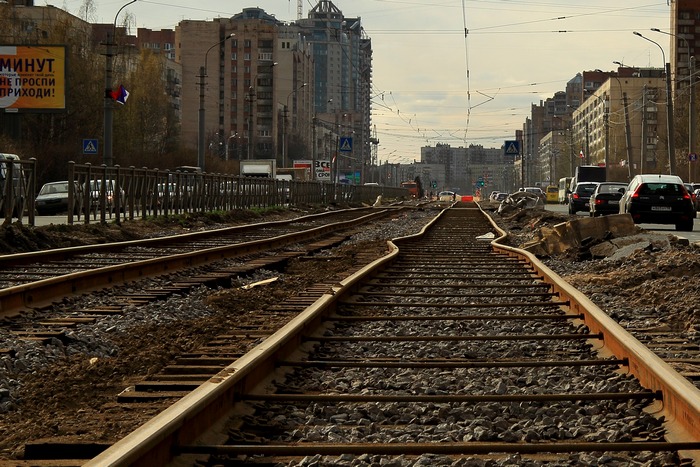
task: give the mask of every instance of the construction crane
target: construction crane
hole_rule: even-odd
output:
[[[301,20],[302,19],[303,11],[303,0],[297,0],[297,20]]]
[[[379,140],[377,136],[377,129],[375,124],[373,127],[372,137],[369,140],[372,145],[371,150],[370,165],[373,166],[377,165],[378,151]]]

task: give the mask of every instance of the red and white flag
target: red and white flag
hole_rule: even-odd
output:
[[[583,152],[581,149],[579,156],[580,158],[584,158],[585,157]]]

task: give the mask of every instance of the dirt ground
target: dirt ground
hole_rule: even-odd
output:
[[[342,249],[337,253],[344,259],[328,263],[328,268],[311,268],[301,263],[293,264],[285,281],[271,284],[263,289],[230,289],[224,294],[214,293],[209,299],[210,305],[220,310],[216,316],[188,322],[176,327],[143,328],[129,335],[115,336],[116,344],[125,351],[112,359],[91,363],[81,356],[70,357],[64,363],[27,377],[15,411],[0,416],[0,459],[19,458],[26,440],[78,438],[95,441],[112,442],[136,428],[148,413],[137,407],[126,407],[116,404],[115,396],[141,375],[152,372],[170,362],[173,357],[196,347],[225,331],[232,318],[243,325],[248,317],[240,310],[256,310],[314,283],[324,282],[350,268],[357,253],[372,250],[379,256],[385,252],[385,241],[375,241]],[[633,309],[653,309],[658,313],[669,312],[669,325],[691,330],[700,312],[700,284],[695,279],[700,272],[700,256],[696,247],[673,244],[666,250],[641,250],[620,261],[577,261],[574,255],[550,259],[568,281],[586,292],[600,305]],[[275,211],[259,214],[241,211],[223,218],[194,216],[161,223],[128,222],[123,225],[57,226],[29,228],[14,224],[0,230],[0,254],[38,249],[141,238],[204,228],[209,226],[296,217],[304,212]],[[536,229],[568,220],[570,216],[532,210],[503,218],[494,216],[502,227],[511,233],[511,243],[517,244],[531,238]],[[146,340],[135,336],[150,336]]]
[[[653,246],[637,250],[627,257],[614,261],[598,259],[580,259],[587,257],[579,250],[573,250],[557,256],[542,259],[547,265],[570,283],[584,292],[600,307],[614,317],[617,310],[638,310],[655,316],[662,325],[672,329],[694,331],[700,316],[700,284],[697,280],[700,270],[700,247],[679,242],[673,234],[668,248]],[[553,226],[577,217],[540,210],[523,210],[509,216],[492,215],[498,224],[510,233],[512,245],[518,246],[531,239],[540,228]],[[587,247],[592,247],[597,242],[591,242]]]

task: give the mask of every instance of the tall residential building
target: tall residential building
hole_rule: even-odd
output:
[[[696,43],[700,26],[700,0],[671,0],[670,29],[670,61],[672,73],[674,91],[688,86],[690,73],[697,65],[695,58]]]
[[[345,18],[332,2],[323,0],[309,12],[309,18],[286,24],[259,8],[248,8],[230,18],[210,21],[182,21],[176,28],[177,44],[176,57],[183,67],[183,141],[191,148],[197,147],[199,135],[198,116],[203,108],[205,146],[209,155],[232,159],[275,158],[279,167],[300,159],[337,160],[334,173],[352,183],[360,183],[364,166],[371,156],[370,139],[370,105],[371,43],[364,35],[359,18]],[[351,151],[338,151],[338,145],[341,140],[351,146]]]
[[[370,134],[371,122],[370,113],[371,64],[372,56],[371,40],[365,35],[360,18],[345,17],[342,11],[329,0],[320,0],[315,7],[308,12],[308,17],[297,22],[312,47],[315,71],[314,76],[314,103],[313,108],[317,126],[337,132],[341,138],[349,138],[353,141],[351,153],[338,152],[339,171],[343,172],[357,183],[362,176],[365,164],[369,163],[371,157]],[[323,142],[316,140],[316,153],[323,151]]]
[[[642,69],[630,76],[614,76],[608,79],[574,111],[572,144],[576,146],[574,152],[582,156],[575,165],[585,164],[602,165],[608,160],[608,180],[627,181],[630,176],[640,173],[668,173],[668,154],[667,145],[665,76],[663,78],[663,69]]]

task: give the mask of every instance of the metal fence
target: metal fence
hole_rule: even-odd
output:
[[[4,217],[3,225],[9,224],[14,217],[20,219],[26,215],[30,224],[34,226],[34,201],[36,197],[36,159],[27,160],[22,160],[0,159],[0,212]]]
[[[310,181],[281,180],[265,178],[164,170],[131,167],[127,168],[71,163],[69,165],[68,223],[85,223],[143,219],[153,216],[169,216],[197,212],[228,211],[239,209],[264,208],[279,206],[312,205],[330,205],[336,203],[373,203],[380,195],[386,198],[409,198],[407,190],[401,188],[377,186],[359,186]]]
[[[171,216],[185,213],[223,211],[281,206],[326,205],[345,203],[374,203],[378,196],[393,199],[411,197],[404,188],[377,186],[360,186],[311,181],[280,180],[265,178],[139,168],[129,168],[98,166],[70,162],[68,169],[68,196],[67,223],[116,222],[159,216]],[[36,213],[34,204],[38,191],[36,183],[36,159],[10,161],[0,160],[0,212],[4,217],[4,226],[15,219],[35,226]]]

